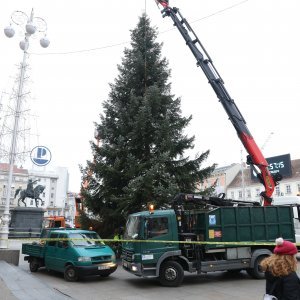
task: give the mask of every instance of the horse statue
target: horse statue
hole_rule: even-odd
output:
[[[25,207],[27,206],[25,202],[25,198],[31,198],[35,200],[36,207],[38,207],[38,201],[40,200],[42,204],[43,205],[44,205],[44,201],[39,197],[42,192],[44,191],[45,187],[44,185],[37,185],[33,190],[33,196],[31,193],[31,195],[27,193],[27,190],[24,190],[20,188],[16,190],[14,197],[15,199],[19,193],[20,195],[20,196],[18,200],[18,206],[20,206],[20,200],[24,203]]]

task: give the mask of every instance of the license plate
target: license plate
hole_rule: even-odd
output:
[[[111,268],[108,266],[98,266],[98,270],[102,270],[109,269]]]

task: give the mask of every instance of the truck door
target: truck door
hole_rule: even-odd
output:
[[[49,240],[46,245],[45,258],[45,265],[47,269],[56,270],[58,271],[58,267],[56,258],[57,246],[57,240],[59,236],[59,234],[55,232],[51,233],[50,232]]]
[[[57,241],[57,245],[55,261],[56,261],[56,266],[58,270],[63,272],[65,268],[65,265],[68,260],[72,258],[70,254],[70,246],[68,240],[67,242],[68,235],[65,233],[61,233],[59,236],[59,240]]]
[[[145,238],[148,242],[143,245],[141,251],[142,256],[142,260],[146,261],[146,259],[148,264],[152,259],[154,263],[164,254],[169,251],[173,251],[177,248],[176,244],[170,242],[173,240],[172,232],[171,219],[167,216],[152,216],[145,219],[145,230],[144,234]],[[156,241],[152,243],[148,241],[152,241],[151,240]]]

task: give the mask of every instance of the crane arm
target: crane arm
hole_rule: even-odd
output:
[[[220,75],[214,66],[212,60],[189,24],[185,18],[180,13],[178,8],[172,8],[168,5],[168,1],[158,1],[163,7],[161,12],[163,17],[169,16],[173,20],[174,24],[184,39],[187,45],[196,59],[198,65],[202,70],[207,78],[209,83],[213,89],[226,112],[231,122],[235,129],[240,140],[248,153],[247,159],[247,163],[252,165],[260,181],[264,186],[265,190],[261,194],[264,206],[271,205],[273,192],[277,183],[281,179],[281,175],[273,177],[268,168],[268,164],[261,151],[257,145],[247,126],[244,118],[233,100],[230,96],[225,87],[224,82]]]

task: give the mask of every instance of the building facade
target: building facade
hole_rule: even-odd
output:
[[[251,176],[251,170],[248,166],[246,169],[245,167],[243,174],[240,170],[232,182],[228,185],[227,190],[227,198],[238,200],[244,200],[248,201],[251,200],[260,201],[260,193],[264,190],[264,186],[256,180],[253,180],[253,176]],[[275,188],[273,196],[297,196],[300,192],[300,158],[295,160],[291,160],[291,176],[284,176],[283,178]]]
[[[18,207],[18,202],[19,194],[15,199],[15,190],[20,189],[27,190],[28,179],[37,180],[37,181],[34,185],[34,188],[37,184],[45,186],[44,191],[39,195],[43,202],[39,201],[38,206],[44,208],[45,212],[44,216],[65,216],[67,220],[73,220],[75,217],[75,202],[74,198],[68,196],[69,173],[66,167],[56,167],[49,171],[40,168],[28,170],[14,166],[13,175],[13,181],[11,189],[10,202],[10,208]],[[0,163],[0,214],[1,216],[4,210],[7,192],[7,184],[8,180],[9,164],[4,163]],[[26,198],[25,201],[27,207],[36,207],[35,200],[30,198]],[[20,206],[25,206],[20,200]]]
[[[219,195],[221,193],[225,193],[225,195],[227,191],[227,187],[237,175],[241,168],[241,165],[236,163],[227,166],[221,167],[216,168],[213,172],[211,176],[203,181],[203,182],[198,184],[198,191],[202,191],[215,185],[215,195]]]

